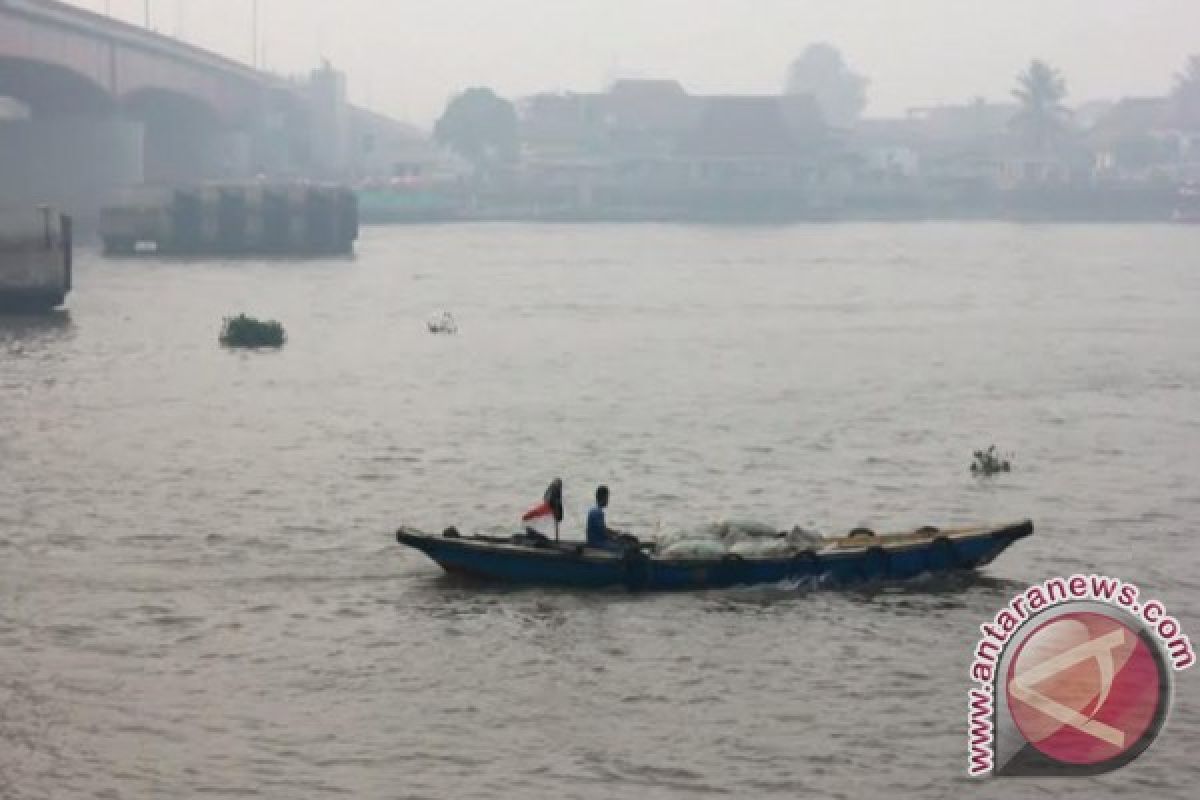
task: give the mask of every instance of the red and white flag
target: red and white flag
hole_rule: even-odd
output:
[[[549,502],[542,502],[527,511],[521,518],[524,527],[546,536],[552,536],[555,531],[555,511]]]

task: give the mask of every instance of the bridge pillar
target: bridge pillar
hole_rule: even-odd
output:
[[[247,177],[251,174],[250,137],[240,132],[198,127],[146,123],[144,138],[144,178],[146,183],[172,186],[186,185],[213,180],[225,180]]]
[[[87,220],[94,219],[98,211],[117,189],[140,184],[144,177],[142,166],[143,136],[142,125],[112,116],[57,116],[40,118],[0,120],[0,205],[17,206],[50,205]]]

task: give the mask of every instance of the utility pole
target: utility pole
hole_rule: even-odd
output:
[[[259,68],[259,34],[258,30],[259,20],[259,0],[252,0],[252,65],[255,69]]]
[[[150,0],[144,0],[144,25],[146,29],[150,30],[151,20],[151,15]]]

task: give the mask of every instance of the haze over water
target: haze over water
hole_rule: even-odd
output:
[[[1019,589],[1056,574],[1094,571],[1122,577],[1161,599],[1195,641],[1200,632],[1195,522],[1200,518],[1200,273],[1196,268],[1197,230],[1181,226],[1038,226],[925,224],[768,227],[442,225],[366,230],[355,260],[256,263],[109,261],[82,252],[67,316],[0,321],[0,797],[578,797],[1012,796],[1013,791],[1073,796],[1192,797],[1200,723],[1195,675],[1178,675],[1175,704],[1163,736],[1134,764],[1100,779],[971,783],[965,778],[967,670],[979,627]],[[976,578],[847,593],[786,586],[662,596],[462,587],[390,537],[401,521],[435,530],[509,528],[556,474],[564,478],[573,536],[596,482],[613,486],[612,522],[640,534],[729,514],[831,532],[861,524],[881,529],[1032,517],[1038,530]],[[242,311],[283,321],[290,339],[280,353],[226,353],[215,344],[221,316]],[[1014,454],[1014,472],[981,482],[968,473],[971,450],[993,443]],[[429,336],[424,319],[446,308],[459,320],[458,336]]]

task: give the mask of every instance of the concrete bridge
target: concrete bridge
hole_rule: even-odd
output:
[[[119,188],[144,184],[177,184],[209,179],[235,179],[253,176],[343,179],[352,171],[357,146],[416,135],[409,127],[347,105],[344,76],[326,66],[302,81],[286,80],[163,35],[53,0],[0,0],[0,204],[35,202],[53,204],[85,215]]]

